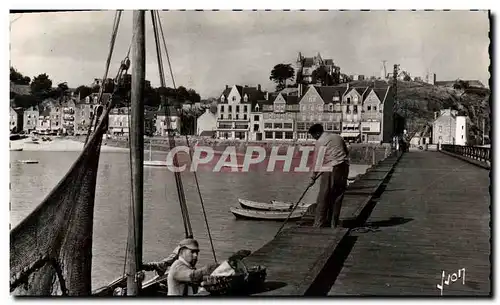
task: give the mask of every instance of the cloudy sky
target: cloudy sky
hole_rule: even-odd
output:
[[[345,74],[380,75],[383,60],[387,60],[387,69],[391,70],[393,64],[398,63],[413,76],[423,76],[429,70],[437,74],[437,80],[470,79],[480,79],[486,86],[489,78],[488,68],[489,24],[487,11],[418,12],[404,11],[393,12],[379,11],[364,12],[318,11],[202,12],[165,11],[160,13],[167,42],[176,84],[195,89],[204,97],[217,96],[227,84],[262,84],[263,88],[273,89],[273,83],[269,81],[269,73],[276,63],[295,63],[299,50],[308,57],[320,52],[323,58],[332,58]],[[108,51],[114,11],[97,12],[45,13],[15,15],[11,14],[10,46],[11,64],[22,73],[31,77],[46,72],[55,84],[66,81],[71,88],[91,83],[93,79],[102,77]],[[119,63],[126,53],[132,37],[132,12],[127,11],[123,14],[117,39],[111,72],[115,75]],[[154,86],[159,86],[159,81],[151,22],[147,14],[147,77]],[[166,82],[171,86],[171,79],[169,75]]]

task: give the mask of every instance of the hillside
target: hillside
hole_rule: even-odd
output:
[[[470,119],[472,124],[469,135],[469,139],[472,145],[481,139],[483,119],[485,120],[485,135],[489,134],[491,120],[490,115],[491,110],[490,105],[490,90],[486,88],[470,87],[466,89],[456,89],[431,85],[425,83],[410,81],[398,81],[397,86],[397,101],[395,107],[395,111],[400,114],[408,120],[408,133],[411,134],[416,131],[420,131],[426,125],[432,124],[434,117],[434,112],[449,108],[458,110],[460,115],[467,115]],[[351,85],[360,86],[374,84],[370,81],[352,82]]]

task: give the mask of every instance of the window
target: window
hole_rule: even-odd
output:
[[[275,129],[279,129],[283,128],[283,124],[281,123],[274,123],[274,127]]]
[[[266,133],[265,131],[265,138],[268,139],[273,139],[273,132],[271,132],[267,131]]]
[[[285,132],[285,139],[293,139],[293,132]]]
[[[351,100],[351,98],[349,97],[347,97],[347,104],[350,104]]]
[[[370,127],[362,127],[362,131],[370,131]]]
[[[463,139],[464,137],[462,134],[461,138]]]
[[[220,111],[223,112],[224,110],[224,105],[220,105]]]
[[[254,115],[254,121],[259,121],[259,115]]]
[[[333,129],[333,123],[325,123],[325,130],[332,131]]]
[[[228,119],[232,119],[232,114],[230,112],[228,115]]]
[[[244,105],[244,112],[247,112],[248,111],[248,107],[247,109],[248,105]]]
[[[264,128],[268,129],[272,129],[273,127],[272,123],[265,123],[264,126]]]
[[[254,124],[254,125],[253,131],[256,132],[254,131],[259,131],[259,124]]]
[[[244,120],[247,120],[247,114],[244,114],[243,117]]]
[[[462,130],[464,130],[464,126],[462,126]],[[463,139],[463,136],[462,137]]]
[[[230,105],[228,105],[228,111],[231,112],[232,112],[232,106]]]
[[[240,112],[240,106],[238,105],[236,105],[236,112]]]
[[[333,111],[333,104],[331,103],[328,105],[328,109],[329,111]]]
[[[236,101],[236,97],[234,95],[232,98],[232,101]]]
[[[247,102],[248,101],[248,97],[246,94],[244,97],[244,102]]]
[[[224,119],[224,114],[222,112],[220,115],[220,119]]]
[[[236,120],[240,119],[239,118],[239,113],[236,113]]]
[[[353,113],[356,114],[358,113],[358,110],[357,105],[354,105],[353,108]]]
[[[370,111],[371,110],[371,106],[369,104],[367,107],[367,111]]]
[[[373,111],[377,111],[377,107],[375,106],[373,106]]]
[[[439,132],[442,132],[442,126],[439,126],[438,128]],[[441,138],[441,137],[440,136],[440,138]]]
[[[258,103],[255,107],[255,111],[257,111],[258,113],[259,109],[260,109]]]
[[[288,129],[292,129],[293,128],[293,124],[291,123],[284,123],[283,126],[283,128]]]
[[[297,130],[305,130],[305,123],[303,122],[297,122]]]
[[[313,96],[314,97],[309,97],[308,101],[309,99],[309,103],[314,103],[315,101],[315,97]]]

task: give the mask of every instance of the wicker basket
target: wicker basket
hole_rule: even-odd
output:
[[[236,274],[231,276],[208,276],[201,285],[206,290],[212,295],[244,295],[256,290],[258,286],[262,285],[264,283],[266,276],[266,268],[261,266],[255,266],[247,269],[245,273]]]

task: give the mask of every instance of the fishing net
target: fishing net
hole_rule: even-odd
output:
[[[96,127],[92,136],[85,146],[83,151],[65,176],[36,209],[10,232],[10,292],[15,295],[45,296],[50,295],[61,295],[82,296],[91,295],[91,270],[94,199],[99,159],[102,137],[107,128],[107,123],[110,107],[107,107],[102,119]],[[99,105],[97,118],[101,116],[103,107]]]

